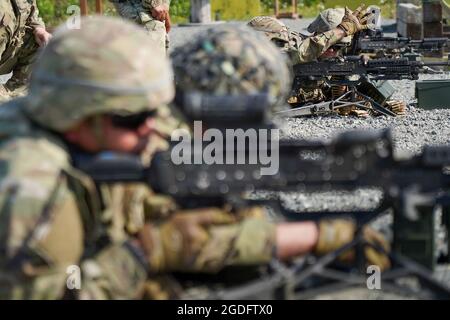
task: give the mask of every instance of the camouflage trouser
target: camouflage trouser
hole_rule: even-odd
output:
[[[21,33],[10,39],[9,30],[4,26],[0,26],[0,54],[1,58],[0,63],[0,74],[3,75],[12,72],[12,76],[0,90],[0,94],[5,100],[5,95],[19,96],[26,92],[25,88],[30,75],[32,65],[37,55],[36,54],[39,48],[37,43],[31,30]]]
[[[120,16],[135,22],[143,26],[147,30],[150,37],[158,43],[158,47],[165,53],[169,52],[168,51],[169,45],[169,38],[164,23],[153,18],[150,12],[142,6],[142,1],[138,0],[121,1],[119,0],[112,0],[115,7]]]

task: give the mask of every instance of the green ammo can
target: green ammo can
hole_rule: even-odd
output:
[[[419,108],[427,109],[442,108],[450,108],[450,79],[441,79],[439,80],[420,80],[416,81],[415,95],[417,99],[417,104]]]
[[[392,96],[395,90],[392,84],[389,80],[371,80],[367,81],[363,81],[358,85],[357,89],[362,93],[370,97],[377,102],[382,105]]]

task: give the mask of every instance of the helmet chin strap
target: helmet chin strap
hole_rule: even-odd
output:
[[[91,126],[93,134],[98,145],[101,150],[105,150],[107,146],[106,147],[106,142],[103,127],[103,119],[102,115],[96,115],[92,117]]]

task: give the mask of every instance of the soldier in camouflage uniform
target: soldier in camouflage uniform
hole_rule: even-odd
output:
[[[315,103],[332,99],[336,99],[348,91],[346,86],[336,86],[330,87],[326,85],[324,81],[301,84],[301,88],[296,89],[297,95],[291,99],[290,103],[298,103],[311,102]],[[378,88],[386,87],[386,91],[391,91],[391,96],[394,90],[388,90],[392,87],[388,80],[383,81],[365,81],[360,85],[358,89],[385,107],[398,115],[402,115],[406,114],[406,103],[399,100],[388,100],[390,96],[384,96]],[[345,14],[345,8],[338,8],[334,9],[329,9],[322,11],[316,19],[308,26],[307,31],[316,35],[333,29],[340,24]],[[355,106],[348,106],[338,110],[339,114],[343,115],[347,115],[351,114],[359,116],[367,116],[369,113],[365,110],[360,110]],[[338,47],[331,47],[321,55],[320,59],[334,58],[342,54],[342,50]],[[342,39],[339,43],[349,46],[352,40],[350,36]],[[371,107],[370,102],[366,102],[369,109]],[[308,100],[308,97],[316,97],[312,100]]]
[[[171,27],[171,23],[169,9],[170,11],[170,0],[110,0],[114,5],[118,13],[123,17],[143,26],[151,37],[162,51],[167,51],[169,47],[169,39],[168,34]]]
[[[65,297],[96,299],[139,298],[146,292],[155,292],[155,283],[148,283],[148,275],[155,277],[169,271],[214,272],[230,264],[241,265],[268,262],[274,255],[284,259],[311,251],[322,254],[352,240],[356,226],[349,220],[325,221],[317,225],[311,222],[274,225],[263,218],[260,210],[253,208],[231,213],[224,208],[208,208],[180,211],[169,201],[156,201],[149,205],[149,192],[138,192],[140,186],[96,186],[90,178],[73,166],[77,159],[104,151],[140,154],[148,150],[148,146],[165,134],[157,128],[173,119],[165,106],[173,97],[174,93],[170,67],[165,58],[156,51],[144,32],[125,22],[111,18],[97,17],[84,21],[82,30],[60,30],[45,51],[34,71],[28,96],[6,103],[0,110],[0,143],[1,173],[0,204],[0,298],[55,299]],[[210,33],[184,50],[184,54],[193,54],[191,62],[196,63],[199,56],[208,56],[202,68],[219,68],[216,82],[208,81],[213,89],[226,88],[225,92],[239,92],[232,68],[252,73],[242,85],[243,92],[265,89],[276,97],[284,93],[288,71],[274,47],[260,39],[245,35],[240,29],[222,33]],[[66,288],[66,269],[77,264],[81,270],[81,290],[73,292]],[[385,256],[368,251],[372,263],[385,268],[390,264]],[[368,239],[386,247],[385,241],[368,228],[365,233]],[[188,76],[177,66],[177,78],[188,80]],[[209,62],[219,62],[213,52],[226,59],[217,65]],[[239,69],[240,65],[251,64],[252,68]],[[206,88],[204,82],[199,82],[199,89]],[[159,218],[150,214],[158,211]],[[185,70],[192,70],[190,62]],[[171,296],[161,295],[155,297],[166,298]]]
[[[254,17],[248,24],[251,28],[262,32],[284,52],[288,54],[292,65],[302,63],[315,61],[321,57],[325,56],[332,49],[335,44],[342,42],[347,43],[351,41],[351,36],[358,31],[369,27],[366,22],[370,20],[371,15],[366,15],[362,10],[364,6],[362,5],[352,13],[349,9],[346,13],[343,9],[338,23],[327,24],[327,28],[317,29],[313,36],[309,37],[290,30],[280,21],[272,17]],[[293,105],[308,103],[316,103],[325,100],[329,92],[325,90],[325,81],[309,81],[301,83],[301,88],[296,83],[288,102]],[[310,25],[322,27],[316,20]],[[333,18],[336,16],[332,14],[328,17]],[[326,12],[334,9],[329,9],[324,11]]]
[[[39,17],[38,9],[35,0],[2,0],[0,3],[0,75],[7,74],[13,72],[12,76],[5,85],[0,85],[0,100],[8,98],[14,90],[19,89],[22,91],[24,86],[28,81],[30,66],[34,60],[39,47],[45,45],[49,40],[51,36],[46,30],[43,22]]]
[[[298,34],[290,30],[280,21],[271,17],[256,17],[248,24],[257,30],[262,31],[285,52],[289,54],[290,60],[294,64],[314,61],[318,59],[322,59],[333,58],[340,54],[340,48],[334,45],[339,44],[350,45],[351,41],[351,36],[350,34],[335,41],[330,41],[326,42],[324,35],[329,34],[335,34],[344,18],[345,14],[345,8],[339,8],[335,9],[327,9],[321,12],[317,18],[309,25],[307,30],[314,35],[309,38],[302,36],[303,42],[298,40]],[[323,80],[314,81],[312,80],[299,83],[295,83],[291,95],[287,102],[293,106],[317,103],[337,98],[344,94],[347,90],[347,86],[330,86]],[[404,102],[396,100],[389,100],[378,92],[377,86],[385,85],[391,87],[386,83],[376,83],[364,86],[368,88],[366,94],[373,97],[377,101],[394,112],[399,115],[405,114],[406,106]],[[354,105],[338,109],[339,114],[346,115],[369,116],[368,110],[360,110]],[[364,22],[370,20],[370,15],[364,17]],[[360,11],[364,8],[361,7],[356,10]],[[366,107],[370,109],[370,102]]]
[[[352,13],[349,9],[344,19],[341,19],[340,23],[336,24],[331,28],[322,30],[311,37],[306,36],[291,30],[282,22],[272,17],[265,16],[253,18],[247,25],[255,30],[262,32],[276,45],[281,48],[283,52],[287,53],[293,65],[300,63],[315,61],[331,47],[341,41],[346,39],[358,31],[368,28],[367,22],[371,17],[371,15],[365,15],[362,10],[364,6],[361,6]]]
[[[166,58],[154,49],[155,45],[140,28],[116,18],[97,17],[83,20],[81,30],[59,30],[44,51],[33,72],[28,96],[7,102],[0,110],[1,205],[0,224],[0,298],[51,299],[70,297],[86,299],[140,298],[147,276],[147,263],[137,241],[119,224],[126,219],[124,204],[126,195],[119,187],[95,186],[90,178],[72,166],[77,154],[81,156],[106,150],[136,153],[141,151],[151,137],[159,135],[155,123],[163,120],[158,109],[171,101],[174,94],[170,65]],[[80,266],[81,274],[81,290],[70,291],[66,286],[66,269],[72,265]]]

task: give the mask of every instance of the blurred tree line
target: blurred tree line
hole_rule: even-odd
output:
[[[67,8],[71,5],[78,5],[80,0],[37,0],[41,15],[46,23],[51,26],[57,25],[68,18]],[[346,5],[354,9],[363,1],[361,0],[298,0],[298,12],[305,17],[311,17],[316,15],[322,10],[326,8]],[[188,21],[190,14],[190,0],[171,0],[171,14],[172,18],[175,23]],[[384,17],[392,18],[395,14],[395,0],[373,0],[364,2],[367,4],[375,4],[381,6]],[[274,0],[261,0],[261,15],[273,14]],[[114,8],[108,0],[104,0],[104,6],[105,14],[110,15],[116,14]],[[291,0],[280,0],[280,6],[283,11],[290,10]],[[95,1],[89,0],[90,12],[94,12]]]

